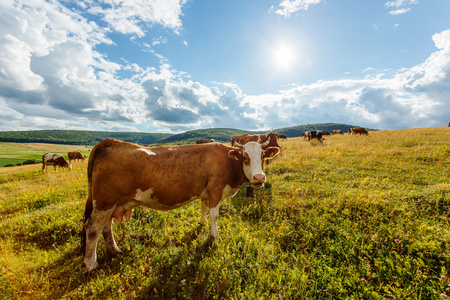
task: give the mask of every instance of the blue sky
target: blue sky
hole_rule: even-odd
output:
[[[3,0],[0,4],[0,130],[72,129],[86,130],[165,132],[173,133],[202,128],[235,128],[255,130],[275,129],[305,124],[336,122],[381,129],[446,126],[450,117],[450,0],[364,0],[290,0],[262,1],[258,0],[200,1],[195,0],[29,1]]]

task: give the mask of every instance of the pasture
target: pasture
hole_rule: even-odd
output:
[[[73,151],[77,151],[81,152],[84,156],[89,157],[89,151],[93,146],[89,147],[78,145],[61,145],[42,143],[20,143],[0,142],[0,167],[7,165],[14,165],[22,163],[27,160],[31,160],[42,161],[42,155],[49,152],[57,153],[63,155],[67,160],[67,152]]]
[[[284,151],[270,165],[266,187],[255,190],[255,198],[245,198],[245,184],[235,196],[221,203],[218,225],[222,241],[212,243],[209,237],[209,218],[206,227],[198,228],[201,202],[195,201],[176,210],[161,212],[141,207],[134,209],[131,220],[114,226],[116,242],[124,253],[115,257],[108,256],[101,237],[98,250],[99,269],[91,274],[83,274],[83,258],[79,251],[79,236],[87,193],[86,170],[87,163],[74,163],[72,172],[49,169],[47,174],[41,174],[41,164],[0,169],[0,291],[6,299],[279,299],[442,299],[450,295],[450,127],[370,132],[368,136],[330,136],[321,144],[297,138],[279,141]]]

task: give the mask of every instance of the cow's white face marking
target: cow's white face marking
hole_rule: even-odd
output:
[[[141,151],[147,153],[149,155],[156,155],[156,153],[155,153],[149,149],[143,148],[139,148],[136,150]]]
[[[259,143],[253,142],[249,142],[243,146],[245,147],[243,147],[244,156],[246,152],[250,160],[249,164],[244,163],[243,166],[244,173],[249,181],[252,183],[253,177],[253,176],[258,175],[265,175],[262,169],[262,155],[263,151],[261,146]]]

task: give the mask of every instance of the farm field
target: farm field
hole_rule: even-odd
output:
[[[48,152],[58,153],[62,155],[68,160],[67,152],[73,151],[77,151],[81,152],[84,156],[89,157],[89,152],[92,146],[87,147],[79,145],[61,145],[42,143],[18,143],[0,142],[0,167],[10,164],[15,165],[23,162],[27,160],[31,160],[42,161],[42,155]]]
[[[369,132],[369,136],[330,136],[321,144],[296,138],[281,141],[282,153],[271,162],[265,187],[255,190],[255,198],[245,198],[245,184],[236,195],[221,204],[218,225],[222,240],[213,243],[209,237],[209,218],[206,226],[198,228],[201,210],[199,200],[175,210],[163,212],[141,207],[134,209],[131,220],[114,226],[115,240],[124,253],[115,257],[108,256],[101,237],[98,249],[99,269],[91,274],[84,274],[79,246],[85,202],[87,197],[86,162],[74,163],[72,172],[49,168],[47,174],[41,174],[41,164],[0,168],[0,292],[5,299],[443,299],[450,296],[450,127],[439,127]],[[67,150],[47,150],[66,155]]]

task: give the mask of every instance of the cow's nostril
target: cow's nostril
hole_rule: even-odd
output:
[[[265,175],[263,174],[256,174],[258,175],[254,175],[253,178],[253,182],[256,183],[264,183],[265,181]]]

